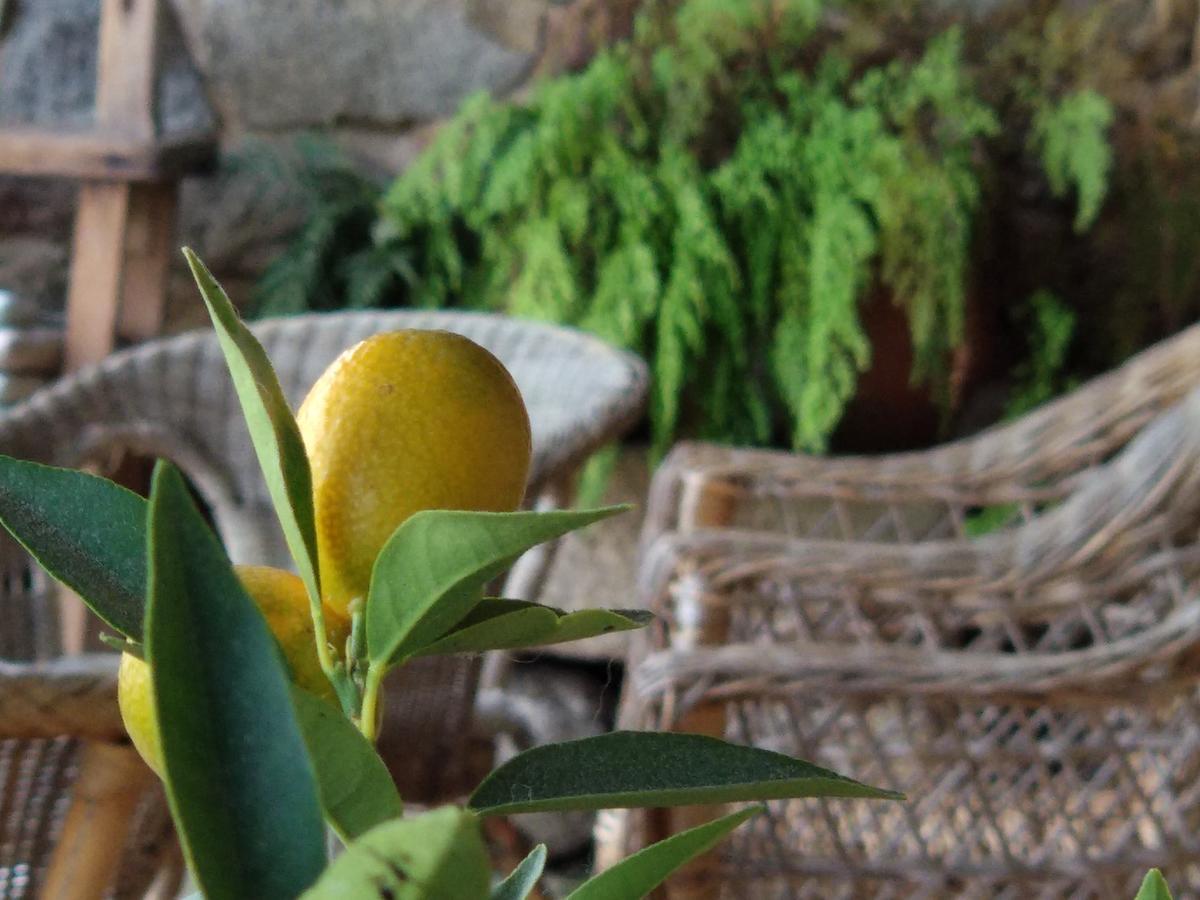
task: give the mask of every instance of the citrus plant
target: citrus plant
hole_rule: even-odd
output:
[[[1146,875],[1134,900],[1172,900],[1172,895],[1165,879],[1159,869],[1151,869]]]
[[[519,394],[504,368],[481,348],[445,332],[383,334],[348,350],[321,378],[294,418],[265,353],[202,263],[187,253],[219,338],[298,574],[232,565],[172,463],[158,464],[147,500],[97,476],[0,457],[0,520],[49,572],[77,592],[121,638],[120,703],[134,743],[162,778],[188,863],[203,896],[211,898],[406,898],[524,898],[539,880],[546,853],[540,847],[502,881],[490,868],[480,826],[484,817],[546,811],[745,802],[800,796],[894,799],[898,796],[785,755],[696,735],[622,732],[530,749],[491,772],[465,803],[408,816],[374,744],[383,674],[420,656],[545,645],[648,624],[644,611],[592,610],[569,614],[535,603],[484,596],[485,586],[529,547],[621,511],[615,508],[562,512],[517,512],[529,463],[530,427]],[[579,887],[574,898],[639,898],[686,863],[761,810],[752,805],[654,844]],[[332,862],[327,851],[327,828],[345,844]]]

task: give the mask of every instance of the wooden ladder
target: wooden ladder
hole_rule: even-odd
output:
[[[94,126],[89,131],[73,132],[27,128],[0,128],[0,173],[36,177],[60,177],[81,180],[74,232],[68,292],[64,365],[67,371],[104,358],[120,340],[143,340],[161,331],[179,182],[184,174],[208,167],[215,161],[216,144],[211,132],[159,137],[155,119],[158,47],[163,11],[158,0],[101,0]]]
[[[210,132],[160,137],[155,116],[159,41],[163,11],[159,0],[101,0],[94,126],[89,131],[73,132],[27,128],[0,128],[0,173],[22,176],[67,178],[81,181],[75,220],[66,309],[64,368],[69,371],[105,358],[120,341],[140,341],[161,332],[180,179],[184,174],[210,168],[216,157],[216,141]],[[119,869],[140,799],[155,778],[128,744],[86,743],[63,827],[41,886],[41,896],[65,900],[84,900],[105,895]],[[77,597],[63,596],[63,645],[66,653],[84,650],[87,614]],[[176,848],[168,848],[157,890],[167,897],[177,888],[183,865]]]

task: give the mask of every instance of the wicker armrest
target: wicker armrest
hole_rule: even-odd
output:
[[[1135,357],[1116,370],[1014,422],[997,426],[973,437],[926,451],[867,457],[819,457],[775,451],[738,449],[698,443],[679,445],[662,464],[652,484],[644,534],[646,540],[663,531],[716,523],[707,520],[715,504],[726,518],[736,518],[736,508],[752,501],[822,504],[843,517],[839,535],[875,538],[846,521],[847,510],[859,505],[873,505],[884,515],[920,505],[945,510],[959,518],[974,508],[1005,504],[1035,506],[1060,499],[1084,473],[1113,455],[1154,417],[1179,401],[1200,382],[1200,326],[1194,326]],[[908,536],[901,521],[892,540],[911,540],[921,533],[920,517]],[[954,533],[934,530],[935,537]]]
[[[120,741],[126,736],[117,705],[117,671],[119,659],[115,654],[94,654],[33,663],[0,663],[0,739],[35,739],[68,736],[105,741]]]
[[[1050,694],[1106,698],[1116,690],[1124,696],[1161,689],[1163,683],[1192,682],[1200,672],[1200,604],[1194,603],[1178,609],[1162,621],[1107,643],[1052,652],[1008,653],[947,650],[910,645],[840,644],[799,641],[784,643],[745,643],[661,650],[647,654],[631,671],[632,694],[657,702],[670,690],[724,702],[748,695],[845,694],[1000,695],[1033,699]]]

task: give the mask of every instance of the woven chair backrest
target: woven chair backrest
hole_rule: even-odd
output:
[[[846,665],[838,690],[864,684],[921,684],[924,691],[941,678],[946,686],[1006,683],[1007,689],[1040,691],[1069,682],[1084,688],[1101,677],[1116,679],[1184,648],[1200,624],[1196,603],[1200,585],[1200,388],[1144,428],[1120,454],[1088,472],[1065,499],[1023,524],[980,537],[910,543],[813,540],[780,533],[717,527],[664,535],[649,545],[640,574],[643,594],[686,620],[689,591],[702,598],[718,594],[732,611],[730,645],[761,639],[766,627],[779,652],[761,646],[697,649],[689,662],[680,657],[662,663],[695,676],[706,666],[746,676],[751,669],[782,678],[799,651],[793,643],[821,645],[833,655],[826,671]],[[640,677],[665,684],[653,664]],[[803,651],[807,665],[823,650]]]

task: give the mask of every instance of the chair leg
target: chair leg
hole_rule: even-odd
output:
[[[179,896],[186,872],[186,868],[181,846],[177,840],[172,840],[164,854],[160,867],[153,881],[142,900],[174,900]]]
[[[134,816],[140,800],[155,777],[131,746],[95,742],[83,747],[79,774],[59,839],[50,860],[41,896],[58,900],[91,900],[104,896],[119,867]]]
[[[679,871],[652,895],[657,900],[714,900],[721,894],[721,884],[717,873],[719,859],[715,850],[699,857]],[[686,617],[697,624],[685,630],[679,630],[672,635],[672,646],[677,648],[721,645],[727,640],[730,623],[729,609],[720,598],[701,595],[686,600],[697,605],[696,615]],[[731,524],[735,513],[735,503],[730,494],[705,483],[690,483],[685,486],[681,501],[683,527],[716,527]],[[723,805],[703,805],[649,811],[646,822],[646,843],[653,843],[716,818],[727,812]],[[675,732],[701,734],[723,738],[726,730],[726,717],[724,705],[709,703],[689,710],[664,726]]]

